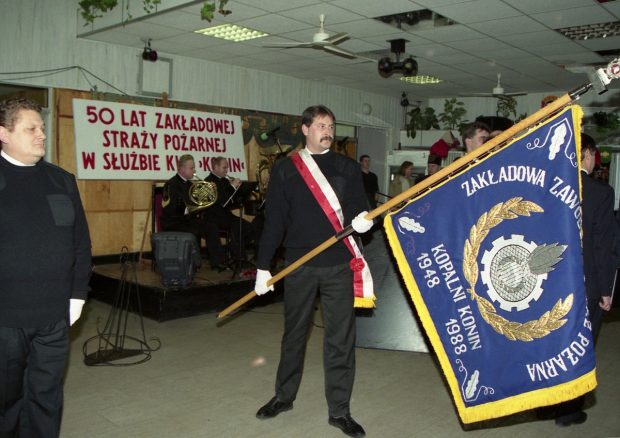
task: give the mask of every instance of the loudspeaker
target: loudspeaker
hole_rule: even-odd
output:
[[[162,284],[166,287],[174,287],[179,288],[188,286],[192,283],[196,270],[201,265],[200,250],[196,238],[193,234],[184,232],[159,232],[152,235],[152,244],[153,252],[157,267],[160,274]]]

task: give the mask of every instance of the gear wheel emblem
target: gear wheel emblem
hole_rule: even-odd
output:
[[[484,253],[482,260],[483,269],[481,273],[481,279],[488,289],[488,295],[494,302],[498,303],[501,309],[509,312],[514,309],[521,311],[529,308],[529,303],[533,300],[538,300],[542,293],[541,283],[547,279],[547,274],[535,274],[531,272],[528,262],[532,253],[538,246],[534,243],[525,241],[522,235],[512,235],[508,240],[502,236],[492,242],[492,248]]]

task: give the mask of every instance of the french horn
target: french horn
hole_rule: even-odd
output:
[[[217,201],[218,195],[216,183],[201,180],[194,173],[194,178],[191,182],[193,183],[189,188],[188,201],[186,206],[189,214],[195,213],[211,206]]]

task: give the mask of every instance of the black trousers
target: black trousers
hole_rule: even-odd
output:
[[[256,231],[252,223],[231,213],[225,216],[223,215],[215,219],[205,215],[205,220],[216,225],[219,229],[230,233],[231,238],[230,245],[230,250],[233,258],[239,260],[245,258],[245,249],[248,244],[256,241]]]
[[[14,328],[0,327],[0,438],[14,437],[27,438],[47,438],[58,437],[60,428],[63,402],[63,376],[69,348],[68,326],[65,318],[60,321],[42,328]]]
[[[276,395],[279,400],[287,402],[295,400],[302,376],[306,345],[314,311],[315,299],[319,291],[324,324],[323,357],[325,381],[325,393],[328,405],[329,416],[341,416],[349,413],[349,404],[353,386],[355,371],[355,314],[353,305],[352,273],[347,262],[341,265],[322,267],[302,266],[284,279],[285,328],[281,348],[281,356],[276,379]]]

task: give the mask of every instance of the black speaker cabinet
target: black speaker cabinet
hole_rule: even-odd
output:
[[[196,238],[193,234],[184,232],[159,232],[152,235],[152,244],[153,252],[157,268],[161,276],[161,282],[166,287],[179,288],[186,287],[192,283],[196,271],[201,263],[199,247]]]

